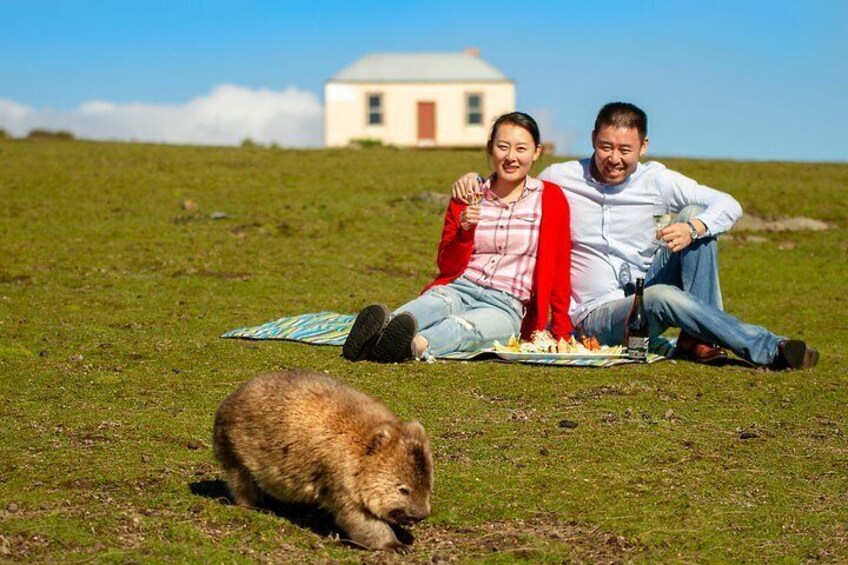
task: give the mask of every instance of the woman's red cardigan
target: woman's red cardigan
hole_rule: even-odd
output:
[[[529,339],[533,331],[547,329],[550,311],[550,331],[556,338],[569,336],[573,328],[569,315],[570,295],[571,239],[569,206],[561,188],[554,183],[543,182],[542,211],[537,257],[530,300],[522,324],[522,339]],[[443,230],[437,258],[438,276],[425,287],[425,291],[433,286],[447,284],[462,275],[470,261],[473,250],[475,228],[464,231],[461,227],[460,213],[468,206],[457,199],[452,199],[446,212]]]

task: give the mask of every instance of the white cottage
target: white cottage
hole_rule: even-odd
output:
[[[417,147],[479,147],[485,144],[489,126],[498,115],[515,110],[515,83],[482,59],[475,48],[460,53],[374,54],[361,58],[325,83],[324,96],[325,109],[324,130],[325,145],[329,147],[345,146],[354,140],[378,140],[386,144]]]

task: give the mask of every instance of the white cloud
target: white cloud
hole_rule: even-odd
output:
[[[313,147],[322,145],[322,106],[315,94],[292,87],[279,91],[255,89],[225,84],[214,88],[209,94],[176,105],[140,103],[118,104],[100,100],[87,101],[73,111],[59,112],[47,109],[39,110],[0,98],[0,127],[15,137],[25,136],[31,129],[66,130],[80,138],[210,145],[237,145],[247,138],[259,143],[273,143],[287,147]]]

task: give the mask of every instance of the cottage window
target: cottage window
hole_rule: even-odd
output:
[[[383,98],[382,94],[367,94],[367,125],[383,125]]]
[[[467,125],[482,125],[483,121],[483,112],[482,103],[483,95],[478,93],[466,94],[466,119]]]

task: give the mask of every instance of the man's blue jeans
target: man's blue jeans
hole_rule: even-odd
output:
[[[668,327],[678,327],[683,331],[708,343],[713,343],[733,351],[738,356],[757,365],[767,365],[777,357],[779,343],[787,338],[775,335],[764,327],[745,323],[723,311],[718,272],[717,242],[713,236],[697,240],[681,252],[672,253],[664,246],[658,250],[646,275],[644,301],[649,320],[651,338],[661,335]],[[633,302],[633,296],[612,301],[595,308],[578,325],[578,331],[586,335],[595,335],[603,343],[614,344],[622,342],[625,321]],[[701,210],[693,206],[682,210],[675,221],[686,221]]]

